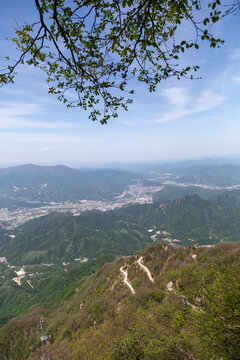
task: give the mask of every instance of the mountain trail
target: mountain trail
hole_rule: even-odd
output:
[[[135,294],[135,291],[131,284],[128,282],[127,277],[128,279],[128,275],[127,271],[125,271],[122,269],[126,266],[122,266],[120,269],[120,271],[124,276],[124,280],[123,280],[126,285],[128,286],[132,293],[133,294]]]
[[[149,279],[153,284],[154,280],[151,274],[151,273],[147,267],[142,263],[143,259],[142,255],[138,260],[137,262],[138,264],[143,270],[144,271],[146,272]]]

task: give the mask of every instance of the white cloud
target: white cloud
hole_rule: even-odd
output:
[[[200,112],[210,110],[217,107],[218,106],[224,101],[227,99],[227,96],[221,94],[217,94],[217,93],[213,91],[207,90],[206,92],[205,90],[197,101],[195,106],[193,108],[194,112]]]
[[[173,88],[164,89],[162,92],[163,95],[168,102],[172,105],[179,106],[183,106],[187,104],[190,100],[190,97],[188,93],[187,94],[187,89],[182,87],[171,87]]]
[[[37,101],[37,103],[42,105],[45,104],[55,105],[59,103],[59,102],[56,97],[51,96],[47,93],[47,89],[44,88],[40,94],[33,90],[35,89],[28,90],[17,87],[17,86],[13,88],[5,86],[1,88],[1,93],[6,95],[9,96],[13,97],[17,96],[19,98],[32,99],[32,101]],[[41,95],[43,94],[41,93],[45,94],[47,95]],[[38,85],[38,89],[39,91],[39,87]]]
[[[217,109],[221,104],[227,100],[231,100],[236,91],[239,91],[240,75],[238,63],[232,63],[222,68],[222,71],[217,71],[211,76],[200,82],[203,90],[199,90],[199,82],[193,82],[184,88],[174,86],[162,91],[163,96],[167,102],[169,110],[159,116],[155,121],[159,123],[171,121],[175,120],[196,114],[209,111],[213,109]],[[231,54],[231,58],[235,60],[240,59],[240,47]]]
[[[236,48],[238,49],[233,50],[232,54],[230,55],[230,59],[236,61],[236,60],[240,60],[240,48]]]
[[[218,94],[212,90],[208,90],[202,92],[198,99],[195,98],[191,100],[191,105],[187,106],[190,101],[190,96],[185,95],[188,100],[184,105],[175,103],[169,99],[170,105],[177,105],[173,109],[166,113],[160,118],[155,121],[161,123],[175,120],[191,115],[210,110],[215,108],[221,104],[221,103],[227,99],[226,95]]]
[[[0,103],[0,120],[5,117],[10,118],[17,117],[15,116],[29,115],[38,114],[41,112],[41,108],[38,104],[26,103],[25,103],[5,102],[4,103]]]
[[[0,130],[25,128],[32,129],[52,129],[71,128],[76,126],[75,124],[68,122],[52,122],[49,120],[45,122],[32,119],[29,119],[26,117],[38,115],[42,113],[42,109],[40,105],[32,103],[21,103],[9,102],[0,103]]]

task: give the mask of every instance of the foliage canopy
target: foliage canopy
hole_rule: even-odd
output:
[[[230,3],[218,0],[211,1],[202,8],[203,1],[199,0],[168,0],[164,1],[154,0],[70,0],[35,0],[38,19],[30,24],[25,24],[17,28],[13,39],[21,53],[19,58],[0,70],[0,84],[5,84],[13,82],[17,66],[24,63],[40,68],[46,73],[50,93],[57,94],[59,99],[69,107],[77,106],[86,110],[90,110],[90,119],[99,120],[103,125],[110,117],[117,117],[120,108],[127,110],[127,105],[133,101],[129,97],[133,92],[130,82],[133,77],[146,84],[150,92],[155,91],[160,81],[170,77],[186,77],[193,78],[192,71],[198,69],[197,65],[182,67],[179,63],[180,56],[186,49],[193,48],[198,49],[200,40],[207,40],[212,48],[218,46],[224,42],[213,36],[210,30],[211,26],[229,13],[236,13],[239,9],[239,0],[234,0]],[[191,40],[181,38],[181,29],[188,24],[192,27]]]

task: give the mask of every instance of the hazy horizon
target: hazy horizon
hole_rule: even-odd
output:
[[[152,161],[139,161],[133,162],[129,161],[115,162],[83,162],[75,163],[70,161],[65,163],[55,162],[26,162],[0,163],[0,168],[4,168],[22,166],[26,165],[47,166],[64,166],[72,168],[107,168],[105,169],[123,168],[133,166],[140,167],[156,166],[176,164],[180,164],[188,166],[191,166],[196,163],[196,165],[200,164],[215,165],[229,165],[227,164],[236,165],[240,165],[240,154],[235,156],[227,157],[228,156],[214,157],[192,158],[172,159],[168,159]]]

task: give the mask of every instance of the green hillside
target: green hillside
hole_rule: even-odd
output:
[[[0,326],[4,325],[9,320],[25,311],[34,304],[42,302],[45,304],[51,304],[56,303],[64,298],[68,297],[71,292],[72,284],[80,279],[84,276],[91,274],[101,267],[106,262],[114,259],[114,257],[106,255],[95,260],[91,260],[86,263],[71,263],[65,267],[62,265],[53,265],[50,267],[39,265],[28,266],[25,268],[26,272],[26,276],[21,281],[21,287],[11,280],[16,276],[13,270],[8,268],[2,264],[0,264],[0,290]],[[33,274],[33,277],[32,277],[28,274]]]
[[[170,233],[171,237],[179,239],[181,244],[190,245],[192,241],[199,244],[210,244],[222,241],[239,241],[240,223],[239,224],[240,213],[240,209],[239,192],[237,195],[233,196],[224,194],[207,200],[197,195],[188,196],[170,201],[158,202],[151,204],[137,205],[125,207],[118,211],[124,214],[130,216],[133,221],[157,230],[164,230]]]
[[[235,192],[236,191],[234,191],[214,190],[205,189],[200,187],[192,186],[184,186],[168,185],[164,185],[163,189],[160,191],[153,194],[153,201],[157,202],[158,201],[163,201],[180,199],[180,198],[193,195],[196,194],[200,196],[205,199],[210,199],[218,195],[222,195],[225,193],[229,193],[234,196]]]
[[[0,262],[0,325],[19,314],[30,306],[41,301],[46,302],[59,300],[75,281],[93,272],[107,261],[121,255],[131,255],[152,242],[148,232],[143,226],[130,222],[127,216],[112,211],[107,213],[99,212],[91,212],[76,217],[69,214],[54,214],[28,222],[16,234],[15,239],[5,235],[0,235],[0,254],[6,258],[9,265]],[[25,277],[21,281],[21,287],[11,280],[16,277],[15,271],[19,271],[24,264]],[[9,268],[10,264],[16,268]],[[86,262],[80,263],[85,258]]]
[[[80,216],[74,216],[70,214],[61,214],[57,213],[28,222],[19,230],[15,232],[16,236],[14,239],[9,239],[7,243],[5,240],[0,248],[2,256],[6,256],[9,262],[16,265],[29,264],[38,264],[44,262],[53,262],[72,261],[76,258],[83,257],[87,257],[91,259],[107,254],[116,255],[129,255],[149,244],[151,241],[148,231],[140,224],[135,224],[125,215],[113,211],[103,212],[97,212],[93,212],[85,213]]]
[[[178,248],[159,243],[144,250],[131,257],[123,257],[107,264],[95,274],[76,283],[73,295],[56,307],[35,306],[21,317],[14,319],[0,331],[0,348],[2,359],[18,360],[23,359],[36,360],[41,358],[43,352],[52,360],[66,359],[73,360],[85,359],[90,360],[180,360],[191,359],[200,360],[221,359],[228,360],[239,359],[240,347],[239,317],[240,311],[240,244],[221,244],[211,248],[196,247]],[[40,347],[40,336],[39,319],[44,313],[48,343],[44,349]],[[127,280],[135,291],[134,295],[124,280],[121,269],[127,273]],[[151,281],[145,269],[149,270],[153,280]]]

